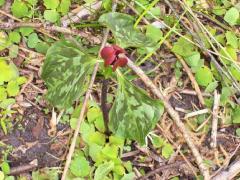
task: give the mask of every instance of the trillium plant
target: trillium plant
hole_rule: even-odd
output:
[[[104,61],[101,61],[102,65],[99,71],[99,77],[104,77],[107,71],[103,71],[110,66],[113,69],[109,79],[117,79],[117,84],[116,85],[117,89],[115,93],[113,105],[109,113],[109,121],[107,125],[110,131],[125,138],[138,141],[141,145],[145,144],[145,138],[154,127],[159,120],[163,112],[163,103],[159,100],[153,99],[142,89],[136,86],[128,79],[128,75],[123,75],[122,71],[125,71],[128,60],[126,57],[127,53],[124,49],[130,47],[151,48],[154,46],[154,42],[139,31],[133,28],[134,21],[131,16],[119,13],[109,13],[101,15],[99,22],[109,28],[114,36],[116,45],[110,45],[103,48],[100,53],[101,57]],[[63,39],[55,43],[48,49],[42,71],[42,79],[44,80],[48,90],[46,97],[50,104],[59,109],[67,109],[71,108],[75,101],[79,100],[85,93],[96,62],[100,62],[96,52],[89,51],[83,44],[80,48],[75,42]],[[118,67],[122,67],[117,70]]]

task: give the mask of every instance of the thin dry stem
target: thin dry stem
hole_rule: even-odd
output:
[[[152,92],[155,95],[160,99],[163,101],[164,106],[171,117],[182,133],[184,137],[184,138],[192,152],[195,158],[199,168],[201,172],[205,179],[205,180],[209,180],[210,178],[209,172],[203,161],[203,160],[190,135],[190,131],[186,128],[184,124],[180,119],[179,115],[173,108],[168,101],[164,96],[161,90],[154,85],[152,81],[148,78],[142,70],[138,67],[128,58],[128,67],[132,69],[140,78],[144,83]]]
[[[217,146],[217,135],[218,119],[218,112],[220,101],[220,93],[219,95],[216,89],[214,92],[214,103],[212,115],[212,126],[211,137],[211,141],[212,141],[210,145],[211,145],[212,148],[216,148]]]

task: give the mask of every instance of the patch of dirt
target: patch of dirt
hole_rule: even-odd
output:
[[[26,109],[24,113],[23,120],[15,125],[12,132],[11,131],[8,135],[2,136],[0,132],[0,138],[4,143],[13,147],[13,150],[9,156],[8,161],[9,159],[11,167],[19,166],[23,164],[27,164],[37,158],[39,167],[44,167],[57,166],[62,160],[66,151],[68,140],[68,136],[63,136],[60,132],[65,131],[68,127],[65,125],[58,125],[57,129],[58,131],[56,137],[50,137],[48,134],[49,127],[48,126],[50,117],[45,115],[45,114],[36,108],[31,107]]]

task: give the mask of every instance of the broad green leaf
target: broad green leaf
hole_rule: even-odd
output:
[[[150,48],[155,46],[156,44],[153,40],[147,37],[141,32],[138,29],[134,29],[133,24],[134,26],[134,18],[131,16],[126,14],[114,12],[110,12],[112,13],[107,13],[102,15],[99,19],[99,22],[107,26],[112,32],[115,38],[116,38],[117,44],[124,48],[129,47],[148,47]]]
[[[200,58],[200,53],[196,51],[194,52],[189,56],[185,57],[185,59],[187,63],[191,68],[193,72],[195,72],[204,65],[204,60]]]
[[[104,154],[107,159],[112,160],[116,159],[118,155],[119,150],[118,146],[114,145],[112,145],[106,144],[104,148],[102,149],[102,153]]]
[[[228,87],[223,87],[221,91],[221,95],[220,100],[221,104],[225,105],[229,100],[230,97],[233,93],[232,89]]]
[[[10,172],[10,168],[9,164],[5,161],[1,164],[1,168],[2,170],[5,174],[9,174]]]
[[[35,46],[38,45],[36,44],[40,42],[40,39],[39,39],[37,34],[35,33],[33,33],[29,35],[28,38],[27,44],[29,48],[35,48]]]
[[[218,82],[216,81],[212,81],[214,82],[208,83],[210,84],[206,87],[205,92],[210,93],[211,93],[217,88],[218,84]]]
[[[224,17],[224,20],[230,24],[231,26],[236,25],[237,21],[239,17],[239,10],[237,8],[233,7],[229,9],[226,13]]]
[[[105,144],[106,140],[106,139],[105,135],[99,132],[92,132],[94,133],[89,133],[87,139],[86,143],[90,144],[95,143],[95,144],[103,146]]]
[[[163,34],[161,30],[153,25],[149,24],[151,25],[147,25],[146,32],[146,36],[150,38],[154,41],[157,42],[162,38]]]
[[[58,175],[58,171],[60,171],[56,168],[51,169],[49,168],[45,168],[37,171],[32,172],[32,180],[46,180],[48,179],[53,180],[57,180],[59,179]]]
[[[151,136],[152,138],[152,143],[155,148],[161,148],[164,144],[165,142],[163,138],[159,136]]]
[[[152,99],[141,89],[135,86],[130,82],[121,76],[118,81],[119,86],[118,88],[117,95],[112,108],[110,112],[110,117],[109,128],[115,133],[120,136],[138,141],[141,145],[145,144],[145,138],[149,132],[153,129],[158,121],[159,121],[164,109],[161,101]]]
[[[235,64],[232,63],[230,67],[229,68],[229,69],[235,79],[236,78],[239,82],[240,80],[240,71],[238,69],[240,68],[237,68]]]
[[[232,62],[228,59],[226,58],[231,58],[231,59],[236,61],[237,59],[237,53],[236,49],[232,48],[234,47],[229,46],[225,47],[223,48],[225,49],[221,49],[220,52],[221,55],[225,57],[220,57],[220,59],[221,59],[223,63],[227,64],[231,64]],[[227,52],[228,54],[225,53]]]
[[[192,44],[182,37],[180,37],[177,42],[174,43],[172,50],[173,52],[184,57],[192,56],[195,52],[194,51],[194,46]]]
[[[46,54],[49,47],[49,45],[45,42],[38,42],[35,47],[35,50],[40,53],[45,54]]]
[[[122,149],[124,145],[124,139],[123,138],[118,136],[113,136],[113,135],[109,137],[109,144],[111,145],[115,145]]]
[[[162,151],[162,156],[167,159],[169,159],[174,152],[173,146],[171,144],[167,143],[163,146]]]
[[[48,21],[53,23],[57,21],[58,20],[60,16],[58,12],[54,9],[52,10],[45,10],[44,13],[44,18]]]
[[[85,177],[89,175],[91,168],[88,161],[87,161],[85,157],[81,156],[79,156],[75,157],[71,162],[70,167],[71,174],[72,172],[75,176],[80,177]]]
[[[19,46],[14,44],[10,46],[9,49],[9,57],[14,58],[16,58],[18,56]]]
[[[92,159],[93,161],[97,163],[101,163],[104,159],[104,157],[102,153],[102,151],[103,147],[99,145],[93,143],[89,145],[89,155]]]
[[[6,99],[7,97],[7,93],[5,88],[1,86],[0,87],[0,102]]]
[[[94,176],[94,180],[103,180],[114,168],[114,164],[111,160],[110,162],[106,162],[98,166],[98,167],[95,172]]]
[[[9,99],[5,99],[1,102],[0,103],[0,108],[5,109],[9,107],[7,106],[13,105],[15,103],[15,99],[11,98],[7,98]]]
[[[89,123],[91,123],[95,121],[95,120],[101,116],[102,116],[101,110],[100,109],[96,107],[93,107],[89,109],[87,113],[87,118]]]
[[[4,5],[5,4],[5,0],[0,0],[0,6]]]
[[[66,40],[62,40],[53,44],[48,50],[44,63],[42,71],[42,78],[45,82],[48,88],[48,91],[46,97],[49,102],[55,106],[59,108],[69,108],[73,103],[76,100],[85,92],[87,85],[89,81],[89,74],[93,71],[93,67],[96,61],[97,60],[87,55],[80,51],[76,44]]]
[[[6,82],[16,79],[19,75],[19,73],[17,68],[11,61],[8,65],[7,62],[5,60],[1,59],[0,60],[0,70],[1,74],[0,79],[0,85],[4,83],[5,82]]]
[[[59,4],[59,0],[43,0],[44,2],[44,6],[48,9],[56,9],[57,8]]]
[[[203,67],[202,67],[196,72],[195,77],[198,84],[205,87],[210,83],[213,81],[213,75],[210,69],[206,66],[205,66]]]
[[[11,32],[9,34],[9,40],[14,43],[19,43],[21,39],[21,37],[19,33],[15,31]]]
[[[18,85],[21,85],[27,82],[27,78],[23,76],[19,77],[18,76],[17,81]]]
[[[16,18],[21,18],[27,16],[29,12],[28,13],[28,8],[25,2],[21,0],[14,0],[14,1],[11,7],[11,10],[14,16],[18,17]]]
[[[20,33],[21,31],[22,36],[28,36],[29,35],[34,31],[33,28],[29,27],[21,27],[19,30]]]
[[[70,5],[71,5],[71,0],[61,0],[61,2],[59,6],[59,12],[60,12],[64,15],[68,13]]]
[[[234,124],[239,124],[240,122],[240,107],[239,106],[235,108],[232,115],[232,120]]]
[[[16,80],[14,80],[9,82],[8,83],[7,88],[7,92],[9,96],[16,96],[19,92],[20,88]]]
[[[81,123],[80,132],[82,137],[85,142],[88,142],[88,139],[87,139],[89,135],[90,134],[95,132],[95,128],[93,124],[89,124],[84,121],[84,122]]]
[[[227,44],[232,46],[234,48],[238,48],[238,39],[235,34],[236,33],[230,32],[232,31],[227,31],[225,35],[226,35],[227,43]]]
[[[104,133],[106,129],[105,130],[105,126],[103,116],[101,116],[97,118],[94,122],[94,124],[97,130],[103,133]]]
[[[115,165],[113,171],[115,173],[122,176],[125,174],[125,168],[121,165]]]

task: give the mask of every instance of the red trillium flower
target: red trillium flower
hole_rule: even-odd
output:
[[[121,57],[118,56],[121,54],[126,54],[126,51],[120,47],[116,45],[111,45],[113,46],[109,46],[105,47],[102,49],[100,54],[103,59],[104,59],[104,63],[105,67],[111,65],[113,65],[113,71],[115,71],[117,67],[124,67],[127,63],[127,58]]]

